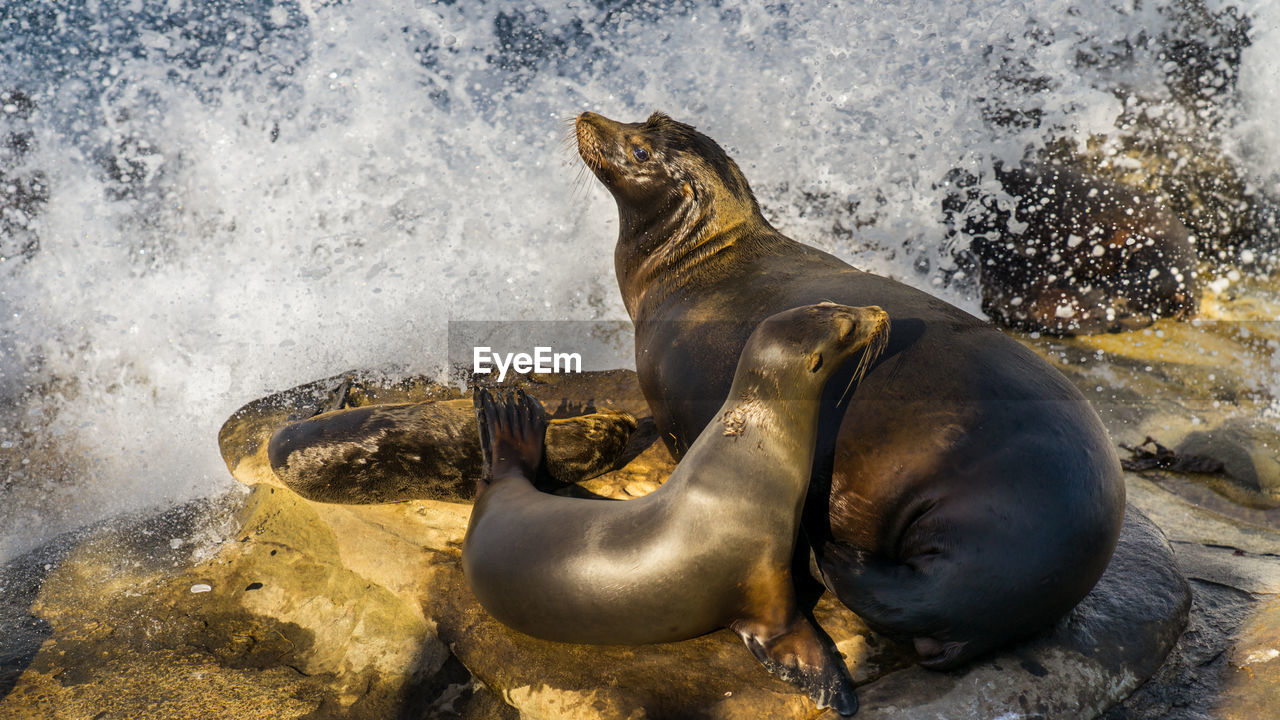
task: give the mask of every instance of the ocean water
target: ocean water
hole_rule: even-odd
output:
[[[611,265],[617,223],[612,202],[567,145],[568,120],[584,109],[634,121],[659,108],[715,137],[743,167],[771,221],[791,235],[979,312],[974,288],[951,277],[953,245],[941,218],[941,181],[953,167],[987,171],[995,161],[1016,161],[1056,137],[1083,145],[1091,135],[1114,133],[1129,89],[1159,107],[1186,69],[1168,55],[1177,40],[1224,41],[1185,18],[1224,10],[1229,3],[1037,0],[860,2],[679,1],[459,2],[211,0],[0,0],[0,173],[0,531],[0,560],[61,532],[111,515],[215,494],[235,486],[218,455],[215,432],[229,413],[252,398],[355,367],[428,374],[441,372],[451,320],[625,320]],[[1280,11],[1263,0],[1237,5],[1252,23],[1234,81],[1208,91],[1221,145],[1264,188],[1280,194]],[[1280,398],[1280,369],[1271,364],[1256,381]]]

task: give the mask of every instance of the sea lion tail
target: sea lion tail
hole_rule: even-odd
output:
[[[546,429],[548,424],[547,414],[539,401],[521,390],[505,393],[497,397],[487,389],[478,389],[474,395],[478,428],[483,460],[482,478],[478,486],[478,493],[483,491],[489,483],[507,477],[520,477],[532,482],[543,462]]]

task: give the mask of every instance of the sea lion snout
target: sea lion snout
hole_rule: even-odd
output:
[[[796,310],[830,323],[834,331],[834,340],[836,345],[852,344],[858,347],[874,340],[888,328],[888,314],[879,306],[865,306],[861,307],[844,305],[828,301],[824,301]],[[779,313],[779,319],[787,314]]]
[[[587,166],[594,172],[598,173],[603,170],[606,165],[603,149],[603,130],[610,121],[602,116],[589,112],[582,112],[575,121],[575,133],[579,155]]]
[[[831,304],[836,311],[833,318],[836,330],[836,339],[841,342],[852,339],[861,343],[866,342],[875,337],[887,329],[888,323],[888,314],[878,306],[852,307]]]

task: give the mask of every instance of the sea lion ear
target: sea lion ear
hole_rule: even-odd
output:
[[[807,370],[812,373],[817,371],[822,365],[823,359],[820,352],[813,352],[808,355],[807,360]]]

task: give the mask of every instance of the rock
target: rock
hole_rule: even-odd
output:
[[[958,168],[948,175],[949,192],[943,204],[950,236],[961,235],[969,240],[954,256],[960,268],[980,281],[983,313],[1001,325],[1062,335],[1110,332],[1143,327],[1159,317],[1185,317],[1195,314],[1200,296],[1197,261],[1187,228],[1161,204],[1127,187],[1080,170],[1059,165],[1029,163],[1016,166],[996,165],[993,182],[980,184],[977,177]],[[1011,205],[991,190],[993,186],[1013,200]]]
[[[1019,336],[1026,344],[1059,369],[1084,392],[1116,442],[1136,447],[1150,436],[1184,454],[1210,456],[1226,464],[1226,475],[1181,474],[1153,471],[1145,474],[1168,490],[1214,512],[1251,525],[1280,528],[1280,496],[1275,491],[1277,476],[1276,448],[1280,448],[1280,399],[1258,381],[1275,373],[1275,350],[1280,344],[1280,286],[1277,281],[1243,278],[1227,292],[1206,291],[1199,317],[1189,322],[1161,320],[1135,333],[1057,338]],[[1163,529],[1166,521],[1156,518]]]
[[[2,582],[24,587],[30,614],[47,624],[47,637],[38,651],[17,659],[12,691],[0,702],[0,716],[77,718],[304,717],[389,717],[406,704],[407,691],[433,692],[447,679],[448,651],[432,635],[418,608],[343,567],[331,532],[297,497],[265,487],[245,502],[242,493],[226,499],[228,505],[244,504],[235,511],[199,503],[144,520],[117,523],[71,541],[43,578],[10,566]],[[238,527],[245,534],[172,549],[169,538],[197,535],[218,519]],[[210,591],[193,595],[191,587],[209,585]]]
[[[1176,453],[1209,457],[1222,463],[1224,474],[1244,491],[1269,496],[1280,502],[1280,430],[1275,425],[1244,418],[1233,418],[1212,430],[1192,432],[1176,445]]]
[[[421,684],[420,675],[444,668],[450,653],[495,695],[527,717],[649,717],[691,712],[707,717],[803,717],[814,712],[807,699],[760,668],[732,632],[721,631],[686,642],[644,647],[590,647],[543,642],[511,631],[488,616],[470,594],[457,560],[468,517],[466,505],[425,501],[377,505],[339,505],[308,502],[276,486],[252,460],[272,428],[256,421],[224,431],[224,444],[252,456],[227,458],[241,480],[258,485],[241,511],[237,542],[165,583],[167,602],[204,612],[206,627],[236,630],[217,647],[218,672],[272,637],[288,639],[287,647],[272,647],[308,677],[322,677],[322,701],[349,713],[384,705],[383,696]],[[897,708],[969,708],[980,714],[999,714],[1029,703],[1047,716],[1073,717],[1080,708],[1104,710],[1155,670],[1185,620],[1186,590],[1160,533],[1139,514],[1131,512],[1112,568],[1085,602],[1053,632],[956,673],[942,675],[911,666],[898,645],[872,634],[854,615],[827,596],[817,601],[815,617],[844,655],[855,681],[863,685],[863,712],[873,715]],[[550,405],[585,407],[584,397],[604,399],[591,405],[636,404],[635,375],[614,373],[563,384],[525,378]],[[573,492],[621,498],[656,486],[674,467],[664,448],[654,443],[626,467]],[[268,405],[288,415],[288,396],[303,402],[309,395],[302,391],[275,398]],[[208,585],[212,591],[193,596],[191,586]],[[165,540],[161,551],[183,548]]]
[[[1102,716],[1108,720],[1206,720],[1227,717],[1220,705],[1229,692],[1234,707],[1265,707],[1276,686],[1267,676],[1233,672],[1228,658],[1242,657],[1274,638],[1250,628],[1250,619],[1280,598],[1280,534],[1268,529],[1229,522],[1224,517],[1188,503],[1154,483],[1137,477],[1130,477],[1129,496],[1167,530],[1179,563],[1192,586],[1193,602],[1189,625],[1159,672],[1129,698]],[[1269,715],[1243,713],[1233,717],[1265,717]]]
[[[96,708],[151,717],[182,717],[213,688],[218,696],[208,705],[218,717],[257,717],[261,711],[280,717],[383,717],[397,713],[405,695],[438,700],[451,653],[521,717],[574,718],[660,717],[692,712],[714,718],[795,718],[813,715],[808,700],[760,668],[730,631],[721,631],[686,642],[644,647],[591,647],[543,642],[511,631],[487,616],[468,592],[457,561],[468,514],[465,505],[433,502],[356,506],[315,504],[264,484],[254,490],[236,514],[236,531],[207,559],[172,548],[168,538],[192,532],[195,513],[103,530],[75,546],[45,579],[32,610],[51,625],[51,637],[30,662],[0,709]],[[1167,607],[1169,595],[1149,591],[1168,577],[1153,576],[1150,553],[1163,542],[1140,517],[1130,517],[1117,563],[1092,597],[1056,632],[958,673],[940,674],[909,666],[901,648],[870,633],[848,610],[824,596],[814,614],[844,655],[863,694],[863,712],[872,717],[903,707],[967,707],[991,716],[1018,706],[1020,696],[1051,716],[1076,717],[1065,708],[1104,707],[1132,688],[1158,661],[1181,619]],[[1100,639],[1132,637],[1137,665],[1099,662]],[[1125,576],[1145,583],[1138,598],[1109,595]],[[1159,616],[1166,632],[1151,633],[1143,612]],[[197,581],[213,589],[197,596],[189,592]]]
[[[1168,536],[1181,569],[1189,579],[1193,599],[1188,628],[1156,675],[1122,703],[1103,714],[1107,720],[1203,720],[1226,717],[1267,717],[1234,708],[1268,707],[1275,685],[1266,674],[1234,668],[1228,659],[1242,657],[1268,642],[1265,628],[1249,621],[1275,603],[1280,586],[1280,517],[1270,497],[1225,480],[1153,471],[1125,476],[1129,501],[1152,519]],[[1245,428],[1248,436],[1275,446],[1267,433],[1280,433],[1275,396],[1257,390],[1257,380],[1274,367],[1274,348],[1280,340],[1277,282],[1244,278],[1227,293],[1206,292],[1200,319],[1184,323],[1161,320],[1141,332],[1058,339],[1021,336],[1022,340],[1065,373],[1088,397],[1115,440],[1136,446],[1147,436],[1175,440],[1221,428]]]
[[[1241,639],[1229,651],[1222,692],[1216,711],[1225,720],[1242,720],[1265,717],[1280,708],[1280,600],[1273,598],[1256,612],[1240,633]]]
[[[1243,51],[1250,45],[1252,17],[1232,6],[1217,9],[1203,0],[1178,0],[1158,10],[1173,21],[1155,42],[1161,50],[1164,87],[1116,87],[1111,90],[1125,107],[1111,132],[1087,138],[1064,137],[1048,144],[1048,159],[1104,176],[1164,200],[1182,223],[1192,230],[1200,256],[1217,264],[1271,272],[1280,262],[1280,197],[1250,172],[1240,158],[1230,133],[1241,101],[1237,85]],[[1081,62],[1098,62],[1103,56],[1097,55]]]

